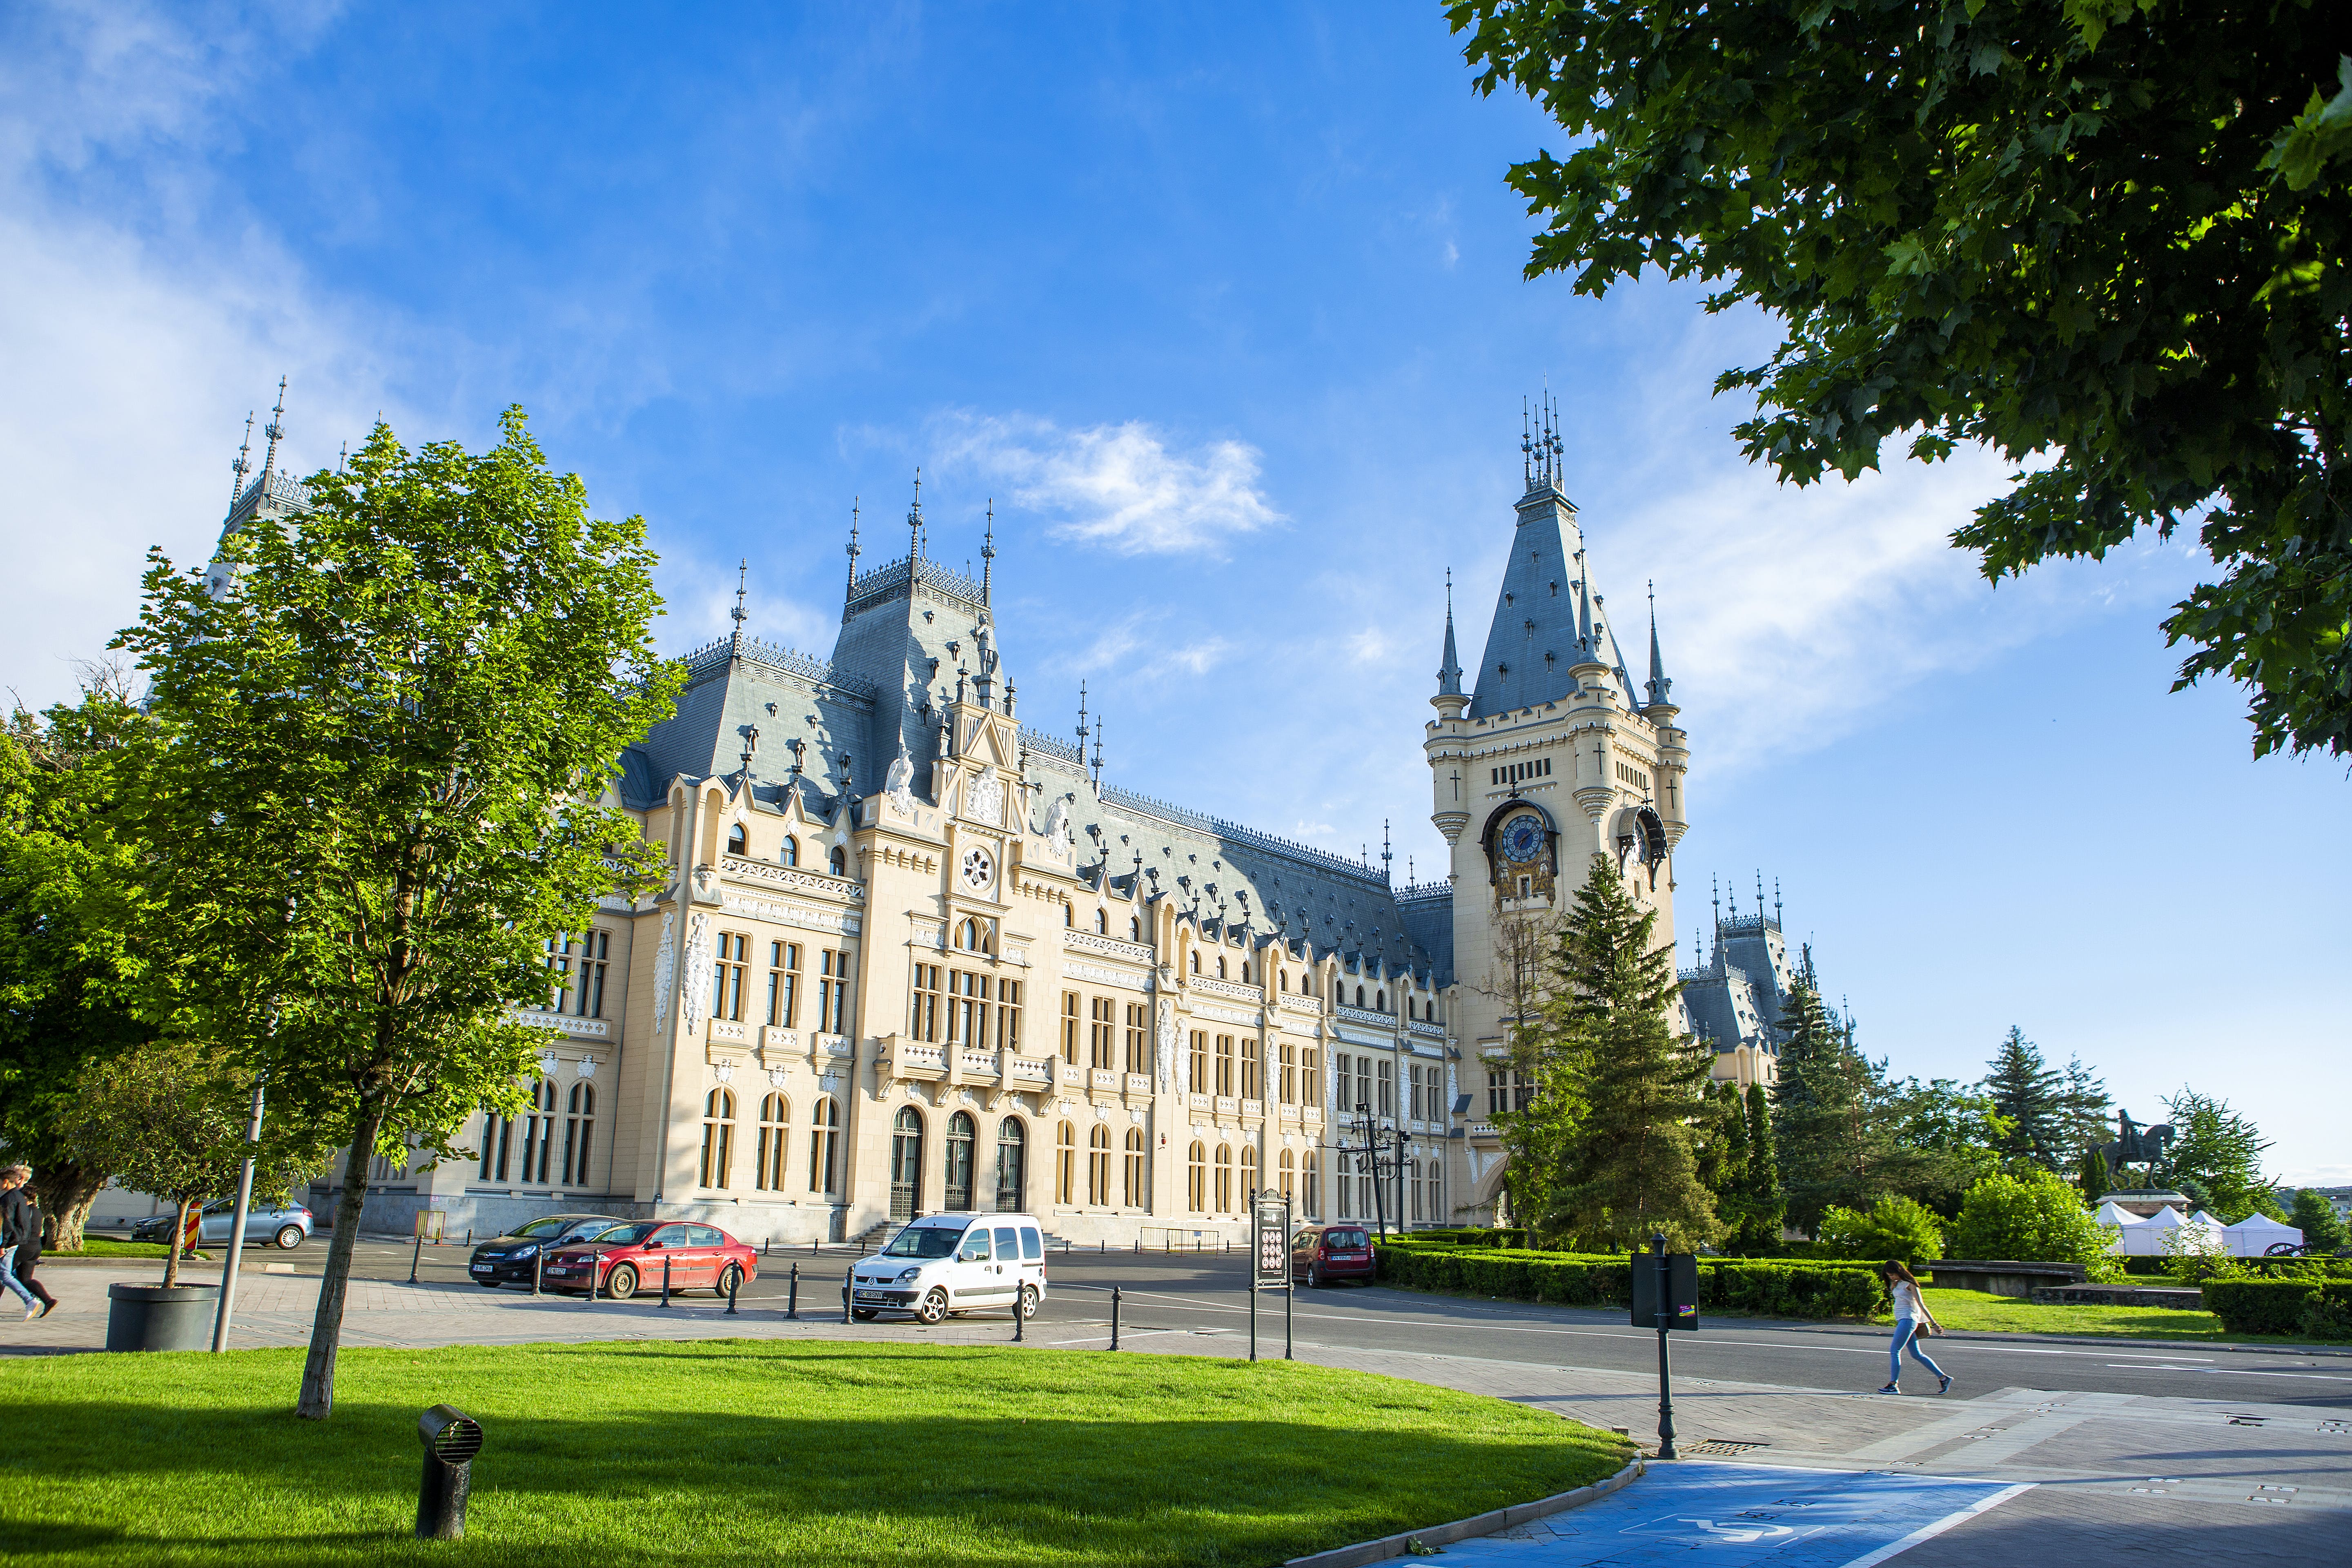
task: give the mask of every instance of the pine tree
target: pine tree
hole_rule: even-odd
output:
[[[1929,1160],[1917,1150],[1906,1147],[1895,1134],[1903,1112],[1898,1094],[1885,1080],[1882,1067],[1866,1059],[1854,1046],[1853,1029],[1832,1018],[1813,986],[1801,976],[1791,991],[1780,1026],[1783,1037],[1778,1079],[1770,1093],[1789,1220],[1810,1235],[1831,1205],[1866,1210],[1883,1194],[1912,1192],[1933,1184]]]
[[[1769,1250],[1780,1244],[1789,1205],[1780,1180],[1778,1153],[1768,1093],[1761,1083],[1750,1083],[1743,1097],[1748,1155],[1748,1173],[1741,1194],[1738,1245],[1745,1251]]]
[[[1597,856],[1562,929],[1554,958],[1566,1025],[1584,1045],[1584,1115],[1549,1223],[1601,1247],[1629,1249],[1663,1231],[1677,1247],[1712,1240],[1722,1233],[1712,1196],[1698,1180],[1692,1121],[1705,1112],[1711,1061],[1692,1037],[1672,1033],[1667,1012],[1678,992],[1671,948],[1654,942],[1655,913],[1635,908],[1606,857]]]
[[[2086,1202],[2097,1204],[2110,1189],[2108,1174],[2104,1156],[2095,1146],[2084,1146],[2080,1156],[2076,1184]]]
[[[2102,1080],[2077,1057],[2072,1057],[2066,1068],[2057,1111],[2057,1149],[2062,1158],[2070,1155],[2077,1156],[2114,1136],[2113,1101]]]
[[[2030,1159],[2046,1169],[2057,1170],[2063,1139],[2061,1114],[2065,1088],[2064,1076],[2047,1067],[2038,1047],[2013,1025],[1989,1067],[1990,1070],[1980,1086],[2000,1115],[2014,1123],[2000,1148],[2010,1157]]]

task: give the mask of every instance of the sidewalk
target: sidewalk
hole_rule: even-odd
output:
[[[2004,1388],[1943,1399],[1683,1377],[1674,1386],[1679,1451],[1685,1458],[1846,1478],[1806,1485],[1865,1492],[1908,1475],[2032,1487],[1931,1544],[1906,1551],[1904,1568],[1930,1568],[1936,1553],[2032,1518],[2038,1541],[2075,1538],[2114,1556],[2113,1529],[2154,1551],[2153,1529],[2168,1543],[2152,1561],[2222,1563],[2352,1559],[2352,1408]],[[992,1313],[925,1328],[910,1322],[841,1323],[837,1291],[809,1280],[801,1321],[767,1304],[728,1317],[722,1302],[704,1293],[663,1309],[645,1300],[615,1304],[446,1285],[353,1280],[347,1299],[343,1343],[406,1348],[613,1341],[805,1338],[889,1342],[1010,1343],[1010,1319]],[[1654,1444],[1657,1389],[1654,1376],[1570,1364],[1474,1359],[1299,1341],[1298,1359],[1507,1398]],[[153,1280],[152,1266],[111,1270],[87,1264],[52,1277],[63,1304],[47,1321],[0,1324],[1,1354],[70,1353],[103,1345],[108,1279]],[[318,1278],[250,1273],[242,1278],[232,1347],[299,1346],[308,1342]],[[1130,1306],[1122,1332],[1122,1352],[1233,1356],[1246,1353],[1242,1331],[1155,1328],[1149,1307]],[[1108,1323],[1062,1320],[1027,1325],[1028,1345],[1103,1351]],[[1526,1536],[1527,1568],[1601,1560],[1560,1555],[1558,1536]],[[1629,1508],[1686,1483],[1644,1479],[1625,1493]],[[1644,1525],[1643,1551],[1682,1539]],[[217,1271],[189,1269],[189,1279],[212,1280]],[[1600,1549],[1588,1531],[1578,1552]],[[1559,1517],[1572,1530],[1584,1512]]]

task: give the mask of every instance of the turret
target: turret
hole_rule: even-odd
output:
[[[1448,720],[1458,719],[1469,703],[1469,699],[1463,691],[1461,682],[1463,671],[1459,662],[1453,610],[1451,572],[1449,567],[1446,575],[1446,609],[1442,661],[1438,676],[1438,692],[1431,700],[1443,718]]]

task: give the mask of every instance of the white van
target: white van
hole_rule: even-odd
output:
[[[853,1311],[858,1319],[870,1321],[885,1310],[910,1312],[927,1324],[976,1309],[1018,1307],[1024,1317],[1034,1317],[1048,1288],[1042,1230],[1034,1217],[1022,1215],[939,1214],[914,1220],[899,1230],[881,1252],[861,1260],[853,1267]]]

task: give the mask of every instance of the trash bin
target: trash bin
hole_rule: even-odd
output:
[[[214,1283],[171,1286],[115,1283],[109,1286],[110,1308],[106,1350],[112,1352],[209,1350],[220,1288]]]

